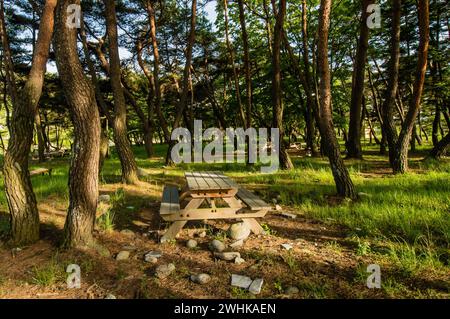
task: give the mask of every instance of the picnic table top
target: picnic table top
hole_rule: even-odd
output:
[[[188,188],[191,190],[214,191],[218,191],[237,190],[240,186],[232,180],[221,172],[185,172],[185,176],[187,183]]]

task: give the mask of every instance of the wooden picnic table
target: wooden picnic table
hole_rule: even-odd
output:
[[[172,223],[161,239],[162,242],[174,239],[188,221],[193,220],[224,219],[241,219],[246,223],[253,233],[258,234],[264,231],[255,218],[263,217],[271,207],[256,195],[236,183],[221,172],[186,172],[185,175],[186,182],[180,194],[176,186],[165,185],[161,205],[160,214],[163,219]]]

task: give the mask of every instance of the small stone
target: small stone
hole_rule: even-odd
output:
[[[144,256],[144,258],[154,257],[156,258],[160,258],[162,257],[162,253],[158,251],[151,251],[147,253]]]
[[[240,275],[232,274],[231,281],[231,285],[234,286],[246,289],[248,289],[252,283],[252,279],[249,277]]]
[[[109,203],[111,199],[110,195],[105,194],[103,195],[99,195],[98,199],[98,203],[99,202]]]
[[[207,233],[206,235],[206,231],[201,231],[203,232],[198,233],[198,237],[202,238],[206,237]]]
[[[290,250],[293,248],[292,244],[286,243],[282,244],[281,243],[281,247],[289,251]]]
[[[299,289],[297,287],[293,286],[290,286],[288,287],[284,290],[284,293],[287,295],[292,295],[297,294],[299,293]]]
[[[121,260],[125,260],[129,258],[130,254],[130,252],[128,251],[120,251],[116,256],[116,260],[120,261]]]
[[[144,261],[149,263],[156,264],[158,262],[158,258],[151,256],[145,256],[144,259]]]
[[[196,245],[198,244],[196,240],[191,239],[186,242],[186,247],[190,249],[192,249],[198,246]]]
[[[170,264],[166,264],[158,266],[155,271],[155,275],[160,279],[162,279],[167,278],[174,270],[175,272],[175,265],[172,263],[168,263]]]
[[[243,240],[249,237],[251,231],[248,226],[245,223],[241,222],[240,223],[236,223],[231,225],[228,231],[229,233],[230,238],[236,240]]]
[[[126,236],[129,237],[134,237],[135,235],[136,234],[132,231],[128,229],[124,229],[120,231],[121,234]]]
[[[295,214],[283,212],[282,211],[281,216],[291,219],[293,219],[297,218],[297,215]]]
[[[232,248],[237,248],[243,246],[243,242],[244,244],[243,240],[238,240],[234,242],[229,245]]]
[[[236,258],[240,258],[240,253],[238,252],[215,252],[214,255],[217,258],[228,261],[235,260]]]
[[[117,299],[115,295],[111,294],[107,294],[104,299]]]
[[[277,204],[277,200],[278,199],[274,198],[273,197],[272,202],[274,205]]]
[[[234,261],[235,264],[239,265],[245,263],[245,260],[243,258],[237,257],[236,257]]]
[[[209,245],[210,250],[214,252],[221,252],[225,250],[226,249],[226,245],[222,242],[218,240],[213,240]]]
[[[249,287],[248,289],[250,293],[255,294],[259,294],[261,291],[263,283],[263,279],[261,278],[260,278],[253,280],[253,281]]]
[[[282,207],[281,206],[277,204],[276,206],[275,204],[275,210],[277,211],[281,211],[282,209]]]
[[[204,284],[208,283],[211,279],[211,277],[207,274],[203,273],[201,274],[195,275],[191,275],[190,278],[194,283],[200,284]]]
[[[277,200],[281,201],[282,198],[280,194],[278,194],[276,198],[277,198]]]

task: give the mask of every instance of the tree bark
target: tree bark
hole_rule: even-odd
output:
[[[148,0],[147,5],[147,11],[149,16],[150,26],[150,33],[153,52],[154,59],[153,76],[155,92],[155,107],[164,135],[166,142],[170,144],[170,134],[167,122],[162,112],[162,108],[161,104],[162,98],[161,86],[159,76],[160,63],[159,52],[158,44],[156,34],[156,24],[155,11],[151,0]]]
[[[190,27],[190,31],[187,44],[186,53],[186,60],[183,74],[183,78],[182,89],[180,99],[177,106],[176,116],[173,124],[172,131],[179,127],[180,123],[186,107],[187,101],[187,97],[189,89],[189,76],[192,60],[192,53],[196,35],[196,29],[197,7],[197,0],[192,0],[191,15]],[[171,151],[174,145],[175,145],[175,141],[170,141],[168,150],[166,156],[166,165],[172,165],[174,164],[171,158]]]
[[[243,106],[241,96],[239,83],[239,79],[236,68],[235,63],[235,59],[234,50],[231,45],[229,37],[229,33],[228,10],[228,0],[224,0],[224,7],[225,29],[225,37],[227,49],[229,53],[230,57],[230,61],[233,72],[233,77],[236,94],[236,98],[238,105],[239,110],[242,124],[245,128],[246,125],[246,117]]]
[[[387,87],[383,104],[382,105],[382,113],[384,129],[389,149],[389,159],[392,167],[394,158],[394,152],[398,138],[398,134],[395,126],[394,117],[394,106],[398,88],[399,65],[400,53],[400,28],[401,6],[401,0],[393,0],[392,15],[392,24],[390,50],[390,57],[388,69],[388,78]]]
[[[241,28],[243,45],[244,57],[245,83],[246,81],[246,123],[245,127],[247,128],[251,127],[251,122],[252,100],[252,88],[251,73],[249,51],[248,36],[246,26],[244,5],[243,4],[243,0],[237,0],[239,9],[239,19]]]
[[[350,108],[350,117],[348,139],[346,144],[347,152],[347,158],[353,158],[362,159],[361,136],[361,126],[362,118],[361,114],[364,89],[365,67],[368,45],[369,33],[369,29],[367,25],[367,20],[369,13],[367,13],[367,7],[375,2],[373,0],[362,0],[362,10],[360,26],[360,32],[354,65]]]
[[[279,164],[281,169],[293,169],[293,165],[286,150],[284,139],[283,114],[284,109],[281,75],[281,63],[280,58],[281,44],[283,32],[283,25],[286,12],[286,0],[280,0],[278,12],[276,14],[276,21],[274,29],[273,38],[274,39],[272,53],[272,65],[273,69],[272,82],[273,123],[274,127],[279,129],[280,142],[279,157]]]
[[[73,155],[69,172],[69,205],[67,217],[64,229],[64,237],[63,246],[68,247],[75,247],[88,245],[93,242],[93,233],[98,196],[98,177],[100,134],[100,122],[98,108],[96,102],[94,89],[91,83],[85,76],[78,56],[77,45],[77,30],[66,25],[68,16],[67,9],[70,4],[80,5],[80,0],[59,0],[56,13],[56,31],[54,41],[54,46],[58,71],[70,111],[74,129]]]
[[[3,171],[5,179],[5,188],[8,205],[11,216],[11,238],[14,245],[24,245],[37,241],[39,237],[39,216],[36,199],[32,186],[28,166],[28,158],[33,138],[33,130],[38,103],[41,96],[49,50],[53,32],[54,22],[54,12],[57,0],[47,0],[43,8],[39,29],[39,34],[33,55],[32,67],[23,88],[18,93],[15,85],[14,74],[8,40],[7,39],[3,7],[3,1],[1,2],[0,15],[0,30],[6,61],[6,71],[9,75],[9,84],[13,105],[13,111],[11,125],[11,133],[8,148],[5,155]]]
[[[43,130],[40,116],[38,108],[36,111],[35,118],[35,124],[36,132],[38,143],[38,154],[39,162],[45,162],[45,142]]]
[[[122,173],[122,182],[129,184],[136,184],[138,181],[138,173],[137,166],[131,146],[127,136],[127,113],[124,93],[122,88],[121,77],[121,71],[118,44],[117,22],[115,4],[115,0],[104,0],[105,8],[105,14],[109,44],[110,72],[110,79],[114,100],[114,114],[113,125],[115,146],[121,163]]]
[[[450,133],[449,133],[439,141],[433,148],[430,152],[430,155],[432,158],[439,159],[444,155],[445,155],[447,151],[450,147]]]
[[[340,153],[339,146],[334,128],[331,107],[331,94],[330,73],[328,59],[328,35],[330,20],[331,0],[321,0],[318,32],[320,36],[318,43],[318,73],[320,80],[319,94],[320,94],[319,124],[322,137],[322,144],[325,152],[329,159],[334,179],[336,184],[338,195],[351,198],[356,198],[354,186]]]
[[[408,147],[417,116],[419,111],[422,93],[424,84],[427,65],[427,61],[429,41],[429,0],[418,0],[419,39],[418,58],[416,74],[410,106],[404,122],[397,142],[394,150],[392,166],[394,174],[399,173],[405,173],[408,169]]]

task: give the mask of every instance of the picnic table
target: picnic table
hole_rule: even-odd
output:
[[[173,186],[167,185],[164,187],[160,211],[162,219],[172,223],[161,239],[162,242],[174,239],[188,221],[193,220],[224,219],[242,219],[253,233],[258,234],[263,232],[262,228],[255,218],[264,217],[271,207],[256,195],[248,190],[239,185],[221,172],[185,172],[185,178],[186,182],[180,193],[177,186]]]

